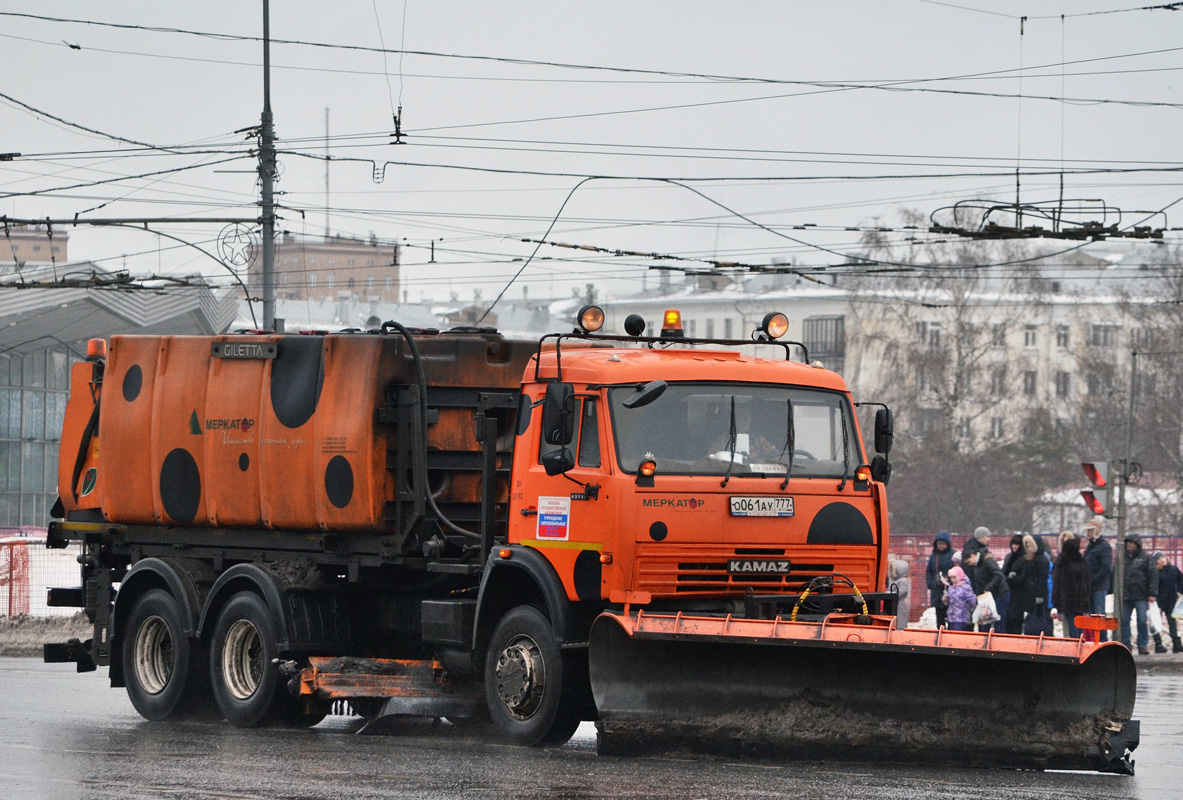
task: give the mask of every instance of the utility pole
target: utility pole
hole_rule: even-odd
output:
[[[1123,595],[1124,589],[1125,534],[1127,509],[1125,496],[1130,472],[1132,441],[1132,431],[1135,408],[1135,395],[1137,380],[1137,350],[1131,352],[1131,372],[1124,458],[1120,472],[1118,494],[1117,539],[1114,556],[1114,614],[1120,623],[1128,624],[1128,610],[1124,609]]]
[[[264,99],[260,132],[259,171],[261,182],[262,220],[262,271],[263,329],[273,330],[275,325],[274,230],[275,226],[275,214],[273,188],[276,160],[275,156],[273,119],[270,100],[269,13],[269,0],[263,0],[263,45]]]
[[[324,237],[326,242],[330,241],[331,236],[330,213],[330,161],[331,157],[330,150],[330,107],[325,107],[325,138],[324,142],[325,146],[325,230]]]

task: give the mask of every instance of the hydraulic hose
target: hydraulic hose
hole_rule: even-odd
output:
[[[865,599],[855,583],[847,576],[836,573],[831,576],[819,576],[810,581],[805,590],[800,596],[795,603],[789,620],[795,622],[801,605],[814,590],[833,585],[838,582],[850,587],[856,599],[862,605],[862,614],[869,617],[869,609]]]
[[[96,397],[92,411],[81,437],[79,449],[72,472],[72,480],[71,485],[75,502],[79,500],[78,480],[82,473],[86,458],[95,434],[98,429],[100,415],[101,395]]]
[[[389,327],[398,330],[408,344],[416,372],[419,411],[421,423],[419,440],[415,444],[426,461],[427,385],[420,354],[412,334],[406,327],[396,321],[383,322],[382,329]],[[481,539],[481,534],[460,527],[444,516],[432,495],[425,475],[420,489],[424,494],[426,502],[440,524],[451,533],[470,538]]]

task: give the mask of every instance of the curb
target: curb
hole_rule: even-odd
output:
[[[1149,655],[1134,655],[1137,672],[1145,674],[1183,674],[1183,654],[1153,654]]]

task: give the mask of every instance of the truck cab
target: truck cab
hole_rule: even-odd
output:
[[[509,508],[508,543],[536,549],[554,566],[571,601],[645,605],[647,609],[770,615],[790,613],[807,586],[820,595],[804,611],[821,615],[846,606],[852,595],[831,580],[842,575],[881,611],[894,600],[885,594],[887,519],[883,482],[872,480],[850,395],[841,377],[821,367],[781,358],[769,358],[717,343],[672,349],[675,337],[648,341],[636,336],[611,348],[543,348],[532,379],[523,384]]]

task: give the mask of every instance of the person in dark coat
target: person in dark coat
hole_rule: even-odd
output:
[[[1091,613],[1103,615],[1107,613],[1107,597],[1110,591],[1113,562],[1113,548],[1103,537],[1103,517],[1095,517],[1086,528],[1088,543],[1085,553],[1085,560],[1090,573]],[[1105,642],[1108,638],[1108,631],[1098,631],[1098,641]]]
[[[1033,635],[1041,633],[1049,637],[1054,636],[1054,624],[1051,613],[1052,606],[1051,599],[1052,584],[1051,575],[1054,560],[1051,553],[1047,538],[1043,536],[1032,536],[1037,546],[1037,558],[1042,559],[1043,563],[1041,570],[1044,577],[1044,583],[1042,590],[1043,604],[1037,607],[1035,621],[1030,624],[1028,632]]]
[[[1043,630],[1042,619],[1048,616],[1047,601],[1048,562],[1044,557],[1039,543],[1033,536],[1027,534],[1022,537],[1024,555],[1014,563],[1012,571],[1006,575],[1011,591],[1011,599],[1008,611],[1006,633],[1037,633]]]
[[[947,578],[948,573],[954,564],[953,559],[953,549],[950,536],[947,531],[941,531],[934,539],[932,551],[927,562],[925,573],[926,584],[930,594],[930,603],[936,611],[936,620],[938,628],[946,627],[947,617],[947,606],[943,598],[946,585],[943,577]]]
[[[1005,577],[1014,571],[1015,562],[1023,557],[1022,534],[1016,534],[1011,537],[1009,544],[1009,551],[1006,555],[1000,568]],[[1003,621],[1003,629],[1008,632],[1006,623],[1011,597],[1008,593],[999,605],[998,612]]]
[[[1137,637],[1138,654],[1148,655],[1149,634],[1147,621],[1148,605],[1156,600],[1159,582],[1159,574],[1150,557],[1142,548],[1140,534],[1127,534],[1124,541],[1126,556],[1125,560],[1122,592],[1124,607],[1123,618],[1119,621],[1121,640],[1129,649],[1131,642],[1131,636],[1129,618],[1130,610],[1136,611]]]
[[[975,530],[972,536],[968,539],[963,548],[961,553],[963,566],[968,562],[968,558],[973,552],[988,551],[991,533],[989,529],[983,526],[979,526]],[[970,576],[972,583],[973,579],[972,573]]]
[[[1079,638],[1080,630],[1074,626],[1076,616],[1086,614],[1091,606],[1091,598],[1089,569],[1080,551],[1080,543],[1074,534],[1070,534],[1070,538],[1062,538],[1060,553],[1053,570],[1052,604],[1058,612],[1062,625],[1064,638]]]
[[[1025,615],[1024,602],[1022,598],[1024,582],[1020,571],[1025,559],[1026,552],[1023,548],[1023,534],[1015,534],[1010,540],[1010,550],[1003,563],[1003,572],[1007,580],[1010,593],[1008,597],[1007,612],[1003,616],[1003,629],[1006,634],[1021,634]]]
[[[1169,560],[1163,552],[1157,552],[1154,557],[1159,576],[1158,605],[1167,617],[1168,630],[1173,644],[1172,653],[1183,653],[1183,643],[1179,636],[1177,626],[1178,621],[1172,615],[1174,607],[1183,591],[1183,573],[1173,564]]]

